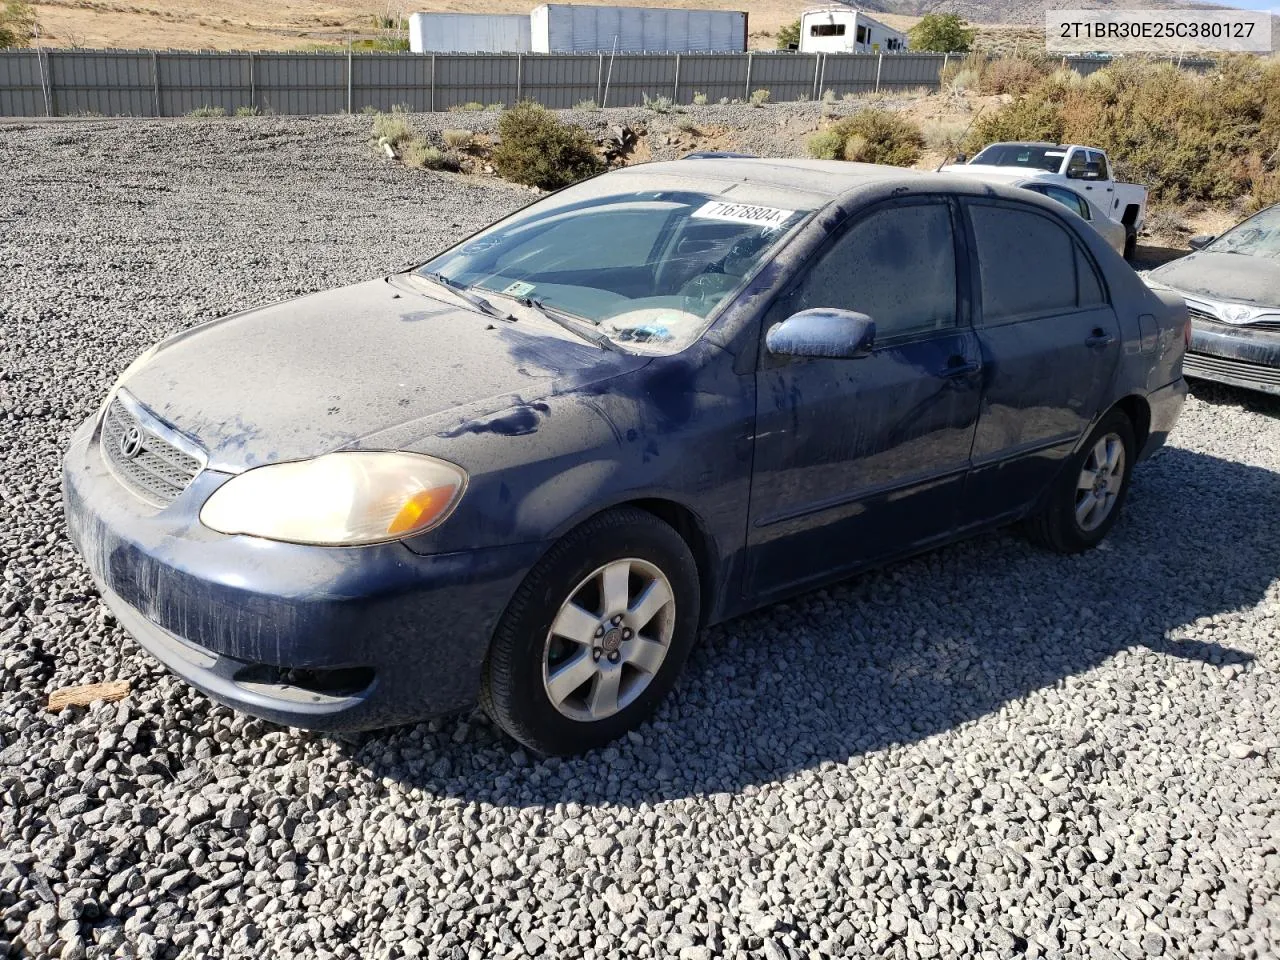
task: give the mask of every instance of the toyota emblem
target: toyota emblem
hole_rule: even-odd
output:
[[[121,439],[119,445],[120,454],[126,459],[133,459],[141,452],[143,445],[143,437],[138,427],[130,427]]]

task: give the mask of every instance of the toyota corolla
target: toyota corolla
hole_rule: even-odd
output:
[[[1096,232],[1055,202],[1018,190],[890,168],[834,162],[696,158],[614,171],[540,200],[410,271],[209,322],[164,341],[133,362],[71,443],[62,474],[68,527],[112,611],[144,649],[216,700],[280,723],[319,729],[370,729],[482,704],[505,730],[538,752],[573,752],[606,742],[642,721],[670,690],[700,629],[805,589],[994,526],[1021,521],[1047,547],[1069,553],[1094,547],[1117,522],[1135,464],[1165,441],[1186,395],[1181,366],[1188,326],[1182,297],[1150,291]]]

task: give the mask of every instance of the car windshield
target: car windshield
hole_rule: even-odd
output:
[[[1280,205],[1276,205],[1262,211],[1228,231],[1207,247],[1215,253],[1230,253],[1275,259],[1280,259]]]
[[[668,353],[685,347],[703,333],[714,310],[742,286],[749,275],[810,212],[779,205],[777,193],[764,198],[773,203],[738,201],[707,193],[679,190],[637,191],[604,195],[594,186],[588,199],[576,200],[573,188],[525,209],[418,268],[417,274],[435,276],[484,295],[499,295],[592,323],[610,340],[641,352]]]
[[[1066,151],[1060,147],[1016,144],[993,144],[984,149],[972,159],[971,163],[1003,167],[1026,168],[1055,172],[1059,170],[1066,155]]]

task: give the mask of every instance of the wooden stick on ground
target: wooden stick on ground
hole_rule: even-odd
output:
[[[58,712],[69,706],[86,706],[97,700],[112,702],[120,700],[130,693],[130,680],[120,680],[62,688],[51,692],[48,698],[47,709],[52,712]]]

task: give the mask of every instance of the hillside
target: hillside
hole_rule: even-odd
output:
[[[289,49],[345,45],[348,39],[367,40],[385,36],[375,19],[419,10],[482,13],[527,13],[536,0],[342,0],[43,0],[35,4],[44,43],[59,46],[207,49]],[[930,10],[955,10],[977,25],[1042,25],[1045,9],[1063,5],[1057,0],[867,0],[857,5],[898,29],[910,28],[919,15]],[[752,48],[771,48],[778,28],[796,19],[803,9],[823,5],[822,0],[614,0],[618,5],[745,9],[748,13]],[[1177,0],[1144,0],[1131,6],[1163,9],[1187,5]],[[1112,6],[1105,0],[1075,0],[1074,7]],[[993,31],[998,42],[1002,35],[998,27]]]

